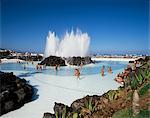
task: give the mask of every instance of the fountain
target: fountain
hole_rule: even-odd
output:
[[[46,57],[51,56],[55,56],[66,57],[66,58],[75,56],[78,57],[76,56],[84,57],[89,55],[90,38],[87,33],[82,33],[78,28],[75,33],[74,33],[73,29],[70,33],[68,32],[66,32],[65,36],[61,40],[56,36],[54,32],[50,32],[49,30],[49,33],[47,37],[47,40],[45,50],[44,56]]]
[[[52,56],[56,56],[56,53],[58,48],[59,40],[57,36],[55,36],[55,33],[50,31],[49,32],[47,38],[45,49],[44,57]]]
[[[49,31],[47,38],[45,49],[45,53],[44,54],[45,60],[41,62],[41,64],[45,64],[50,66],[54,66],[55,64],[56,63],[50,63],[56,61],[58,65],[60,61],[60,59],[62,59],[61,61],[62,63],[60,65],[64,66],[65,65],[63,60],[64,60],[65,57],[67,63],[71,65],[78,65],[83,64],[83,65],[91,63],[92,61],[90,57],[88,57],[89,54],[90,38],[87,33],[82,33],[78,28],[75,33],[73,30],[70,32],[67,31],[62,39],[58,38],[58,36],[53,32]]]

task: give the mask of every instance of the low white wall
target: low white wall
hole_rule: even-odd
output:
[[[93,57],[95,58],[90,58],[94,61],[133,61],[137,59],[138,58],[99,58]]]

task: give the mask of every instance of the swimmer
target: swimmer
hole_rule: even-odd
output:
[[[110,73],[112,73],[112,68],[110,67],[108,67],[108,73],[112,74]]]
[[[39,65],[37,63],[36,68],[37,71],[39,69]]]
[[[103,75],[104,77],[104,74],[105,66],[103,65],[100,72],[102,77]]]
[[[83,63],[81,61],[80,68],[84,67],[83,66]]]
[[[56,72],[58,69],[58,65],[56,63],[55,68]]]
[[[32,65],[34,65],[34,62],[32,60]]]
[[[60,65],[56,66],[58,67],[58,70],[60,70]]]
[[[101,76],[104,76],[104,69],[101,69]]]
[[[39,65],[40,70],[42,70],[42,65]]]
[[[24,71],[26,69],[26,65],[24,65]]]
[[[74,72],[74,74],[79,80],[80,78],[80,73],[79,69],[76,68]]]

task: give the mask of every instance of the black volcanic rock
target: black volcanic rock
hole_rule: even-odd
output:
[[[44,114],[43,118],[56,118],[55,115],[56,114],[52,114],[48,112],[44,113]]]
[[[134,63],[134,61],[129,61],[129,63]]]
[[[89,64],[94,62],[90,59],[92,58],[88,56],[86,57],[70,57],[66,59],[67,63],[70,65],[74,65],[78,66],[82,64],[84,65]]]
[[[10,56],[11,52],[7,50],[5,51],[0,51],[0,59],[2,59]]]
[[[54,56],[50,56],[46,58],[40,63],[41,65],[52,66],[58,65],[62,66],[66,66],[65,61],[66,60],[64,60],[60,57]]]
[[[7,56],[11,54],[11,52],[7,50],[5,51],[0,51],[0,56]]]
[[[58,117],[58,118],[62,118],[63,114],[66,115],[65,116],[65,118],[67,114],[72,112],[72,108],[67,106],[68,105],[65,105],[61,103],[57,103],[55,102],[54,108],[54,112],[57,113]],[[64,113],[65,113],[66,114],[64,114]],[[70,115],[71,115],[71,114],[70,113]]]
[[[30,85],[28,85],[26,80],[25,79],[21,79],[18,77],[14,75],[12,74],[14,73],[8,73],[0,72],[0,85],[1,83],[0,90],[0,105],[1,109],[0,111],[0,115],[2,115],[8,112],[16,109],[21,107],[22,106],[26,103],[32,100],[33,91],[33,87]]]
[[[42,56],[38,55],[36,56],[19,56],[18,59],[24,60],[27,61],[40,61],[44,58]],[[14,57],[16,58],[18,57]]]

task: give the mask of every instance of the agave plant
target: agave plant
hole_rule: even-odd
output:
[[[66,118],[66,104],[62,114],[62,118]]]
[[[56,112],[55,115],[56,118],[58,118],[58,112]]]
[[[142,71],[142,75],[144,79],[146,79],[150,78],[150,70],[148,66],[144,71],[143,73]]]
[[[73,116],[73,118],[78,118],[78,113],[74,113]]]
[[[94,111],[96,106],[92,104],[92,97],[87,101],[86,99],[85,104],[86,108],[90,110],[92,113]]]
[[[141,73],[140,71],[137,75],[136,73],[135,76],[139,84],[142,84],[144,79],[144,78]]]
[[[115,100],[118,96],[118,92],[116,90],[112,90],[108,92],[108,97],[110,101]]]
[[[146,83],[139,91],[139,95],[142,96],[149,90],[150,90],[150,83]]]
[[[142,70],[141,68],[138,73],[137,75],[135,72],[135,77],[137,80],[139,85],[140,84],[141,86],[141,83],[142,85],[145,80],[150,78],[150,70],[146,69]]]
[[[67,116],[66,111],[66,105],[64,109],[65,110],[63,110],[61,118],[67,118],[67,117],[66,114]],[[57,111],[55,114],[55,117],[58,118],[59,118],[58,113]]]
[[[135,74],[131,76],[131,88],[134,90],[136,90],[139,83],[137,79],[136,80],[136,75]]]

